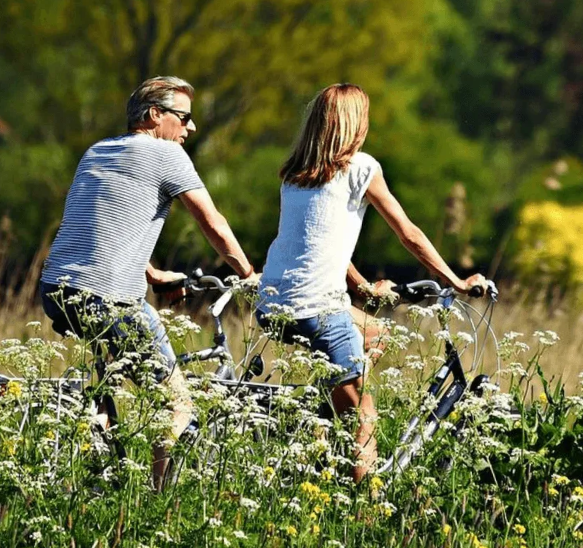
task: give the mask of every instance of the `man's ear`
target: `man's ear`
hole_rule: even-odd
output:
[[[151,106],[148,111],[150,121],[157,126],[158,124],[159,126],[161,122],[162,112],[156,106]]]

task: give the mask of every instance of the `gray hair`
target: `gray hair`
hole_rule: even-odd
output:
[[[158,76],[144,81],[131,95],[126,108],[128,130],[131,131],[141,126],[147,119],[149,115],[149,108],[153,106],[159,106],[167,108],[173,108],[174,104],[174,96],[175,92],[180,92],[185,94],[192,100],[194,93],[194,89],[189,83],[184,80],[174,76]]]

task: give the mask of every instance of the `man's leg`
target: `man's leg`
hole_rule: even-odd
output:
[[[192,402],[186,381],[179,367],[176,363],[176,357],[169,340],[164,327],[156,310],[150,305],[144,302],[143,309],[148,318],[150,330],[154,338],[153,343],[155,348],[164,358],[167,371],[157,376],[159,380],[168,386],[171,400],[170,405],[173,411],[172,431],[169,439],[153,448],[153,467],[154,485],[157,491],[161,490],[165,471],[169,461],[168,446],[173,444],[187,427],[192,417],[193,409]]]

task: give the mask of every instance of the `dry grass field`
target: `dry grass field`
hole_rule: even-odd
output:
[[[524,342],[535,345],[535,340],[531,335],[537,330],[552,330],[560,336],[560,343],[547,350],[543,362],[544,371],[547,378],[552,378],[564,384],[568,393],[576,392],[579,384],[579,375],[583,370],[583,311],[576,309],[568,295],[549,298],[548,293],[533,296],[527,288],[502,284],[499,301],[495,307],[492,323],[498,338],[511,331],[522,333]],[[60,338],[51,329],[50,321],[45,317],[40,304],[37,290],[44,252],[42,248],[25,276],[25,282],[18,287],[7,285],[0,294],[0,339],[17,338],[32,336],[33,330],[27,327],[27,322],[41,321],[41,331],[34,330],[34,335],[49,340]],[[202,332],[194,338],[194,345],[206,345],[212,342],[212,326],[205,314],[205,303],[195,303],[189,308],[182,308],[179,312],[190,314],[203,328]],[[233,314],[227,321],[227,329],[234,355],[240,355],[242,349],[240,320]],[[391,315],[400,324],[404,319],[404,314],[397,312]],[[166,305],[151,296],[152,302],[161,308]]]

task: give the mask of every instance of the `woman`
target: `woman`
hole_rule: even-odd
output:
[[[265,315],[273,304],[291,306],[295,323],[287,326],[285,335],[299,334],[310,339],[311,349],[325,352],[332,363],[341,366],[343,373],[332,380],[332,400],[338,414],[356,408],[359,418],[356,440],[360,447],[353,475],[358,483],[364,476],[376,459],[376,442],[374,438],[374,421],[376,414],[372,397],[364,391],[364,360],[363,340],[354,322],[362,324],[363,313],[352,312],[346,283],[354,287],[365,281],[350,263],[368,203],[373,205],[400,239],[401,243],[431,271],[460,292],[467,293],[474,285],[485,287],[485,280],[479,273],[463,281],[455,275],[420,229],[413,224],[387,188],[380,165],[373,157],[360,151],[368,131],[369,98],[360,87],[349,84],[335,84],[321,91],[309,106],[306,121],[294,150],[281,169],[281,211],[278,235],[270,247],[260,284],[261,297],[258,317],[263,326],[267,323]],[[382,294],[388,284],[381,282],[375,289]],[[278,292],[266,291],[267,286],[275,288]]]

